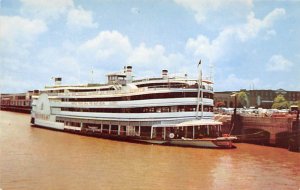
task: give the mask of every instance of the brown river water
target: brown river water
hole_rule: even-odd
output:
[[[49,189],[70,189],[74,190],[89,189],[186,189],[261,189],[283,190],[287,189],[300,190],[300,153],[290,152],[285,149],[245,144],[236,144],[237,148],[229,150],[201,149],[138,144],[108,140],[77,135],[44,129],[29,127],[30,115],[18,113],[0,111],[0,190],[19,189],[31,190],[36,189],[40,190]]]

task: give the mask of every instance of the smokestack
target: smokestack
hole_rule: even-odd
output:
[[[39,90],[33,90],[33,94],[38,94],[39,92]]]
[[[132,66],[127,66],[126,68],[126,72],[131,74],[132,72]]]
[[[61,77],[55,77],[54,80],[56,86],[57,86],[61,85],[62,79]]]
[[[162,70],[162,77],[163,79],[167,79],[168,77],[168,70]]]
[[[126,78],[127,82],[131,83],[133,78],[132,73],[132,66],[126,66],[125,75],[126,73]]]

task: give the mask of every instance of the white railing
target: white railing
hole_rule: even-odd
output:
[[[117,90],[101,91],[83,92],[72,92],[54,93],[46,93],[50,96],[83,96],[102,95],[121,95],[126,94],[144,92],[155,91],[162,90],[160,91],[177,90],[187,90],[191,88],[175,88],[169,87],[171,88],[155,87],[147,88],[149,87],[142,87],[144,88],[130,89]],[[213,88],[209,85],[202,85],[201,89],[211,91],[213,91]]]

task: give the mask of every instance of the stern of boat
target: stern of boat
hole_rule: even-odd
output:
[[[213,141],[215,145],[216,144],[219,148],[236,148],[233,144],[233,140],[235,140],[238,138],[234,136],[229,136],[227,137],[221,137],[215,138],[217,139]]]

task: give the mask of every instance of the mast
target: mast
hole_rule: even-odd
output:
[[[93,77],[94,71],[92,66],[91,73],[91,83],[95,82],[93,81]]]
[[[199,115],[200,99],[201,101],[201,119],[203,119],[203,90],[201,90],[202,84],[202,68],[201,61],[200,59],[198,66],[198,89],[197,100],[196,115],[196,119],[198,119]]]

